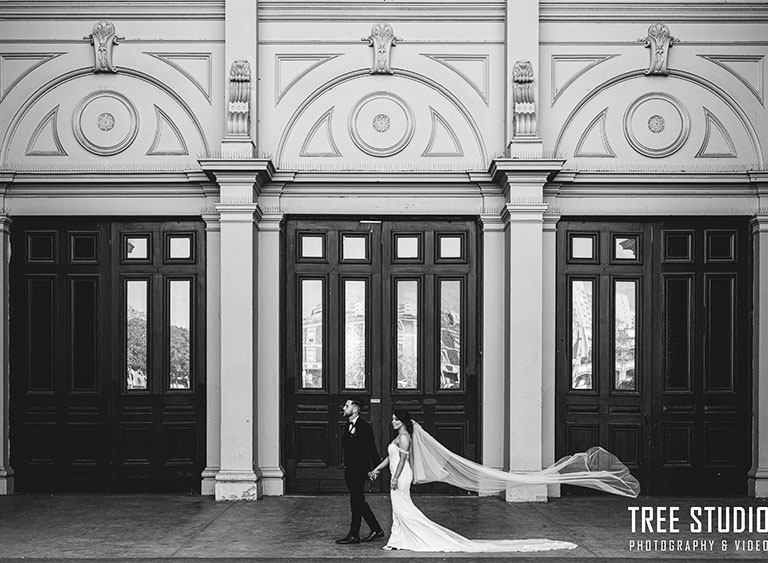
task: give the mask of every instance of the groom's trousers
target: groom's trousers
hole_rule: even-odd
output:
[[[350,505],[352,514],[352,518],[349,533],[356,537],[360,536],[361,519],[365,520],[371,531],[381,531],[382,529],[365,499],[364,494],[364,486],[367,479],[367,473],[356,471],[350,468],[345,468],[345,479],[347,487],[350,493]]]

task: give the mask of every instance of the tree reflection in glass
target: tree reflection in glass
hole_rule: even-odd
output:
[[[302,324],[302,365],[301,384],[303,388],[318,389],[323,387],[322,347],[323,323],[323,280],[305,280],[301,284]]]
[[[148,377],[147,368],[148,364],[147,359],[148,345],[147,334],[148,300],[147,296],[148,280],[128,280],[126,284],[126,383],[128,390],[142,390],[147,389],[147,381]]]
[[[571,311],[572,335],[571,358],[572,362],[571,371],[572,389],[593,390],[593,280],[571,280]]]
[[[614,356],[615,379],[614,384],[616,390],[636,390],[635,367],[636,343],[636,281],[631,280],[615,281]]]
[[[170,389],[190,389],[190,347],[190,326],[191,280],[173,280],[169,282],[170,306],[170,323],[169,332],[170,342],[169,353]]]
[[[461,385],[461,318],[460,314],[461,308],[461,280],[445,280],[440,282],[440,367],[441,371],[440,378],[440,389],[458,389]]]
[[[414,280],[397,281],[397,389],[417,389],[418,358],[418,281]]]
[[[345,280],[344,285],[345,313],[344,321],[345,349],[344,353],[345,363],[345,389],[365,389],[366,359],[366,280]]]

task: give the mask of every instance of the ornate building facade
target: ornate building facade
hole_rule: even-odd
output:
[[[564,455],[600,444],[620,456],[650,493],[768,495],[768,183],[765,93],[768,5],[765,1],[641,1],[381,0],[194,0],[59,2],[35,0],[0,5],[0,491],[197,491],[223,500],[343,489],[341,404],[352,395],[362,399],[380,445],[388,439],[391,408],[406,408],[449,448],[486,465],[520,471],[538,470]],[[543,500],[562,491],[531,486],[507,492],[507,500]]]

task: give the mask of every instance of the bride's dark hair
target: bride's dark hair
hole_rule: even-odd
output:
[[[404,424],[409,434],[413,434],[413,422],[408,412],[404,410],[400,409],[394,409],[393,412],[394,416]]]

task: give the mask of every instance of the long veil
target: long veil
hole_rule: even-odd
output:
[[[512,473],[486,467],[466,459],[448,450],[414,421],[413,426],[411,460],[415,483],[443,482],[466,490],[488,494],[498,493],[514,486],[550,484],[566,484],[592,488],[627,497],[638,497],[640,490],[640,484],[630,473],[628,469],[617,457],[600,447],[593,447],[585,452],[567,456],[546,469],[529,473]]]

